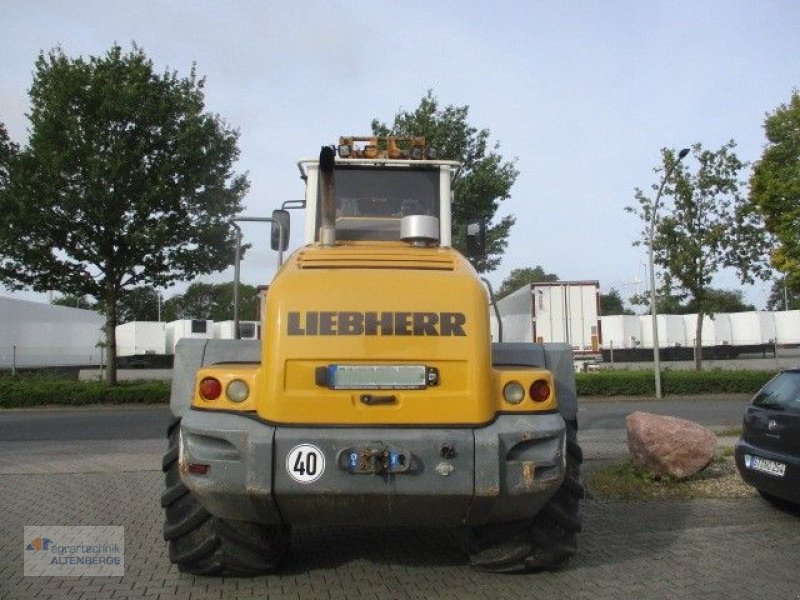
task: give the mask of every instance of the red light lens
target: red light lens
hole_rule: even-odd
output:
[[[202,398],[206,400],[214,400],[220,397],[222,393],[222,386],[219,380],[209,377],[210,378],[204,378],[200,383],[199,392]]]
[[[207,474],[210,465],[198,463],[190,463],[188,466],[188,470],[189,474],[196,475],[203,475]]]
[[[530,396],[534,402],[543,402],[548,400],[551,393],[551,389],[549,383],[544,380],[537,380],[532,383],[530,387]]]

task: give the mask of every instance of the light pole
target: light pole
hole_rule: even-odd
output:
[[[652,330],[654,361],[655,386],[656,398],[662,398],[660,363],[660,352],[658,336],[655,280],[653,247],[655,226],[658,206],[664,188],[672,172],[679,162],[689,153],[690,149],[686,148],[680,151],[677,158],[668,168],[661,183],[651,211],[651,218],[649,231],[648,250]]]

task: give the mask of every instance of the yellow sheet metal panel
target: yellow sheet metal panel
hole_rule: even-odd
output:
[[[273,283],[267,301],[263,345],[264,367],[270,378],[259,392],[257,407],[258,415],[273,422],[327,424],[463,424],[490,422],[496,411],[496,396],[492,393],[487,297],[471,266],[458,253],[442,248],[383,248],[350,246],[345,249],[306,248],[294,255]],[[315,369],[329,365],[422,364],[439,370],[440,384],[425,389],[405,390],[374,390],[369,393],[380,397],[395,396],[392,403],[369,405],[360,400],[364,392],[332,389],[316,384]]]

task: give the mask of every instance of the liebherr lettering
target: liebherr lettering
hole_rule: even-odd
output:
[[[293,312],[289,311],[287,322],[287,334],[294,336],[358,336],[362,335],[373,336],[465,336],[466,316],[462,313],[444,312],[440,313],[428,312],[362,312],[340,311],[319,311]]]

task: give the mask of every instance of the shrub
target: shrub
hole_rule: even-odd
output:
[[[0,377],[0,408],[14,408],[47,405],[83,405],[101,403],[155,403],[169,401],[169,383],[150,381],[146,382],[124,383],[111,387],[100,381],[79,381],[51,376],[39,376]]]
[[[665,395],[682,395],[708,393],[734,393],[753,394],[775,375],[775,371],[725,370],[718,369],[707,371],[666,371],[662,373],[662,390]],[[606,370],[594,373],[576,373],[577,392],[581,396],[614,396],[619,395],[650,396],[655,394],[654,372],[648,370]]]

